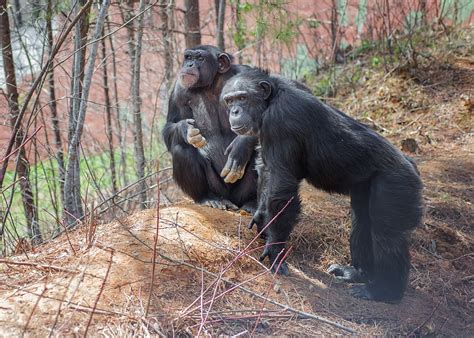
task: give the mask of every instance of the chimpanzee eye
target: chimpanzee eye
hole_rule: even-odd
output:
[[[239,99],[241,101],[245,101],[246,100],[245,96],[240,96]]]
[[[190,55],[186,55],[184,56],[185,60],[189,60],[190,59]]]
[[[198,59],[199,61],[203,61],[204,59],[201,55]]]

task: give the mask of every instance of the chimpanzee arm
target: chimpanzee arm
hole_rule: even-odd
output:
[[[220,175],[224,178],[224,182],[229,183],[234,183],[240,179],[244,176],[247,165],[251,159],[258,141],[257,137],[253,136],[238,135],[231,143],[227,148],[224,155],[228,155],[227,161]]]
[[[189,131],[192,131],[193,127],[191,123],[193,115],[190,107],[184,104],[178,104],[184,99],[177,96],[174,91],[170,97],[167,121],[163,129],[163,137],[166,145],[172,156],[173,168],[173,177],[182,190],[194,200],[200,202],[209,197],[209,191],[206,173],[208,165],[203,157],[199,152],[196,146],[191,145],[188,141],[193,139],[199,142],[203,140],[196,140],[197,135],[193,135],[189,138]]]
[[[263,192],[260,197],[259,206],[260,220],[261,224],[257,224],[258,228],[262,228],[272,221],[266,232],[266,243],[264,251],[260,258],[262,260],[268,257],[273,271],[278,269],[278,273],[283,274],[288,274],[288,269],[285,263],[281,261],[285,254],[284,248],[290,234],[297,220],[300,209],[300,201],[298,193],[298,187],[299,181],[287,171],[279,169],[266,172],[267,178],[263,181],[264,187],[259,187]],[[283,212],[278,215],[281,210]]]

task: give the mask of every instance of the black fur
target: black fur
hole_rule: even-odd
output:
[[[222,88],[231,77],[249,68],[232,64],[232,57],[213,46],[205,45],[186,50],[181,72],[170,97],[167,122],[163,130],[163,135],[166,145],[172,156],[173,164],[173,177],[182,190],[195,201],[217,207],[242,207],[250,211],[254,210],[256,203],[256,196],[257,174],[254,167],[256,137],[237,136],[231,131],[225,107],[219,100]],[[198,129],[207,144],[199,149],[188,142],[189,131],[193,129]],[[227,165],[229,169],[233,169],[245,174],[233,183],[224,183],[225,174],[221,178],[222,170]]]
[[[408,233],[420,223],[422,215],[422,184],[415,165],[383,137],[345,114],[323,103],[308,93],[298,89],[279,78],[257,69],[253,69],[228,81],[222,92],[222,98],[228,105],[231,128],[239,134],[259,136],[262,164],[259,168],[259,205],[253,221],[260,229],[272,219],[292,197],[294,198],[283,214],[272,223],[267,232],[267,255],[273,263],[285,245],[272,245],[271,243],[286,241],[296,221],[300,208],[298,185],[302,179],[325,191],[350,195],[353,221],[350,242],[352,266],[333,265],[329,271],[347,282],[367,282],[363,285],[354,287],[353,295],[363,298],[391,302],[400,300],[406,288],[410,263],[408,248]]]

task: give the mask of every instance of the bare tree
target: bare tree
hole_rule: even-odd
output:
[[[84,78],[85,57],[88,27],[89,27],[89,19],[90,5],[86,13],[78,22],[75,27],[73,67],[71,81],[71,98],[69,114],[68,140],[69,146],[68,156],[69,160],[65,177],[64,197],[63,197],[65,213],[64,211],[65,224],[70,225],[74,225],[77,218],[81,218],[84,214],[81,198],[80,187],[80,173],[79,152],[70,154],[72,141],[78,125],[78,117],[81,103],[83,76]],[[76,14],[80,13],[78,3],[82,6],[86,4],[85,0],[71,0],[71,5],[76,7]]]
[[[116,194],[118,190],[117,181],[116,166],[114,154],[113,132],[112,123],[112,118],[111,105],[108,76],[106,57],[106,44],[105,39],[101,39],[102,49],[102,57],[104,61],[103,66],[103,85],[105,102],[106,120],[106,133],[108,141],[108,147],[110,162],[109,161],[112,181],[112,186],[113,194]]]
[[[54,142],[56,149],[56,157],[58,166],[60,190],[60,194],[62,201],[64,196],[64,171],[65,171],[62,141],[57,110],[54,73],[54,65],[52,61],[48,74],[49,100],[49,105],[51,113],[51,119],[54,137]],[[52,5],[52,0],[48,0],[47,4],[46,21],[46,25],[47,41],[49,56],[51,56],[53,49],[52,17],[53,16]]]
[[[6,84],[6,96],[11,117],[12,130],[15,134],[14,126],[19,115],[18,94],[11,42],[9,18],[6,0],[0,0],[0,40],[2,49],[3,65]],[[23,147],[21,147],[18,154],[18,160],[16,166],[16,171],[20,178],[20,186],[24,210],[27,222],[28,235],[32,240],[33,244],[37,244],[41,242],[42,238],[38,222],[37,211],[31,187],[29,176],[29,163],[26,157],[26,153]],[[15,136],[15,146],[20,147],[24,136],[21,126]]]
[[[120,107],[119,100],[117,80],[117,65],[115,48],[113,39],[112,34],[108,35],[109,40],[112,62],[112,73],[113,87],[116,116],[117,132],[118,140],[120,147],[120,157],[121,173],[124,185],[128,184],[126,172],[126,158],[125,139],[122,126],[122,120]],[[111,33],[110,22],[108,19],[107,24],[108,32]]]
[[[142,125],[141,108],[140,85],[141,57],[143,31],[144,25],[143,14],[147,0],[140,0],[139,9],[139,15],[136,30],[135,45],[133,58],[132,73],[131,96],[132,111],[134,124],[134,138],[135,160],[137,178],[140,182],[139,187],[140,193],[141,209],[146,207],[147,194],[146,191],[147,190],[146,181],[143,179],[145,175],[145,161],[143,135]]]
[[[76,114],[72,125],[70,125],[70,134],[68,152],[68,161],[65,176],[65,185],[64,189],[65,199],[65,213],[64,217],[67,225],[70,226],[75,225],[77,220],[83,216],[82,205],[80,190],[79,162],[80,152],[80,144],[87,108],[88,97],[94,68],[94,64],[97,53],[99,40],[102,33],[105,19],[110,0],[103,0],[101,6],[99,15],[96,21],[96,25],[86,70],[83,79],[83,84]],[[80,71],[80,68],[74,70]]]
[[[169,7],[170,5],[168,0],[160,0],[158,5],[161,22],[161,26],[160,28],[162,36],[163,44],[164,55],[165,65],[164,70],[165,72],[164,77],[165,81],[164,86],[166,92],[166,96],[163,101],[167,101],[167,93],[170,86],[172,74],[173,74],[173,53],[171,40],[170,23],[170,12]]]
[[[222,50],[224,50],[225,46],[224,37],[224,27],[225,13],[226,1],[224,0],[216,0],[216,3],[218,3],[217,18],[217,27],[216,42],[218,47]]]
[[[201,45],[200,19],[199,14],[199,0],[184,0],[184,4],[185,12],[184,18],[185,40],[185,44],[186,48],[190,48],[197,45]]]

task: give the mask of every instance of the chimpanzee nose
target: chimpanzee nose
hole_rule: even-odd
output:
[[[230,110],[231,115],[238,115],[239,111],[238,107],[232,107]]]

